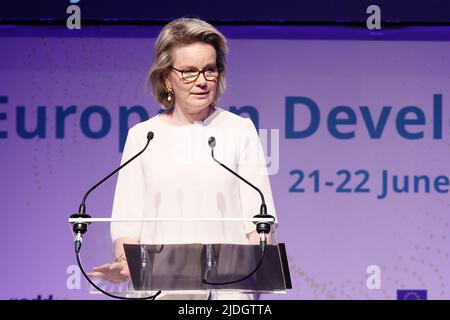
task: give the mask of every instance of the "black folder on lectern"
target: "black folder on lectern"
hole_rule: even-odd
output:
[[[138,291],[169,290],[204,290],[212,288],[221,289],[233,289],[245,292],[268,292],[283,291],[292,288],[284,243],[273,245],[267,246],[262,264],[254,274],[245,280],[237,283],[217,286],[203,283],[203,279],[213,283],[230,282],[240,279],[251,273],[261,261],[260,245],[215,244],[167,244],[161,245],[139,244],[124,244],[125,253],[127,258],[132,282],[134,289]]]

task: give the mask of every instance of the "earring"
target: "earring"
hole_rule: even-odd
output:
[[[169,102],[173,100],[172,99],[173,94],[171,90],[168,90],[167,95],[167,99]]]

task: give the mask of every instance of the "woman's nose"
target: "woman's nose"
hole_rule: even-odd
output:
[[[207,82],[206,78],[204,74],[204,72],[200,72],[200,73],[196,81],[196,84],[201,86],[205,86]]]

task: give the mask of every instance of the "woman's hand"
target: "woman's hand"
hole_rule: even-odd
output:
[[[93,271],[87,273],[88,276],[93,277],[98,277],[114,283],[118,283],[126,281],[130,279],[130,275],[128,265],[126,261],[121,261],[119,262],[115,262],[107,264],[104,264],[100,266],[93,267]]]

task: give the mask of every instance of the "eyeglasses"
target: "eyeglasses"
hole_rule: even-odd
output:
[[[181,76],[184,81],[188,82],[192,82],[196,81],[201,73],[203,74],[204,78],[208,81],[216,81],[221,71],[223,71],[223,68],[217,67],[210,67],[205,70],[199,70],[191,69],[181,70],[177,69],[172,66],[170,66],[170,68],[176,71],[181,73]]]

